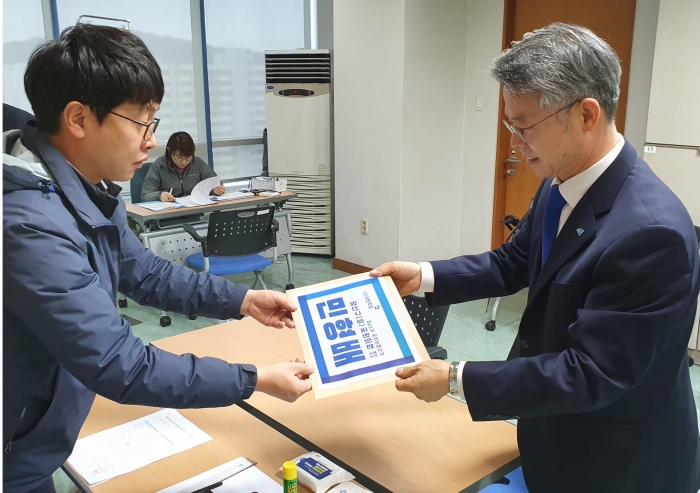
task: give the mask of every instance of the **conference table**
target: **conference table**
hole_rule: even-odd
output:
[[[239,457],[245,457],[257,463],[256,467],[282,485],[278,471],[284,461],[297,457],[308,451],[236,406],[223,408],[178,410],[183,416],[212,437],[212,440],[188,450],[166,458],[130,473],[119,476],[90,488],[67,462],[62,468],[81,491],[88,493],[153,493],[193,477]],[[81,429],[80,438],[135,420],[160,410],[150,407],[121,405],[98,396],[85,423]],[[300,487],[299,492],[309,493],[308,489]]]
[[[158,221],[197,214],[202,214],[231,209],[261,206],[272,203],[274,203],[277,210],[281,210],[285,202],[297,197],[297,193],[284,191],[275,196],[271,197],[257,196],[224,201],[220,201],[205,205],[192,207],[182,207],[166,209],[158,211],[153,211],[134,203],[126,204],[127,216],[142,228],[143,232],[149,232]]]
[[[310,392],[291,404],[260,393],[239,404],[242,408],[307,449],[319,452],[356,474],[359,482],[376,493],[390,491],[403,493],[452,492],[476,492],[520,466],[516,437],[516,427],[506,422],[472,422],[466,403],[447,397],[435,403],[424,403],[411,394],[397,392],[392,382],[373,387],[319,400]],[[270,329],[248,317],[242,320],[217,325],[155,342],[158,347],[179,354],[190,353],[219,357],[231,362],[245,362],[260,366],[303,356],[295,329]]]
[[[155,491],[205,471],[238,456],[245,456],[257,461],[262,471],[272,477],[285,459],[289,460],[308,450],[318,452],[354,474],[357,482],[374,492],[419,493],[467,493],[479,491],[520,465],[515,426],[505,422],[473,422],[464,403],[448,397],[434,403],[424,403],[410,394],[397,392],[392,382],[373,387],[317,400],[311,391],[291,404],[258,392],[236,406],[220,409],[180,410],[183,415],[214,437],[212,441],[129,474],[111,480],[91,489],[98,493],[118,491]],[[153,342],[157,347],[178,354],[190,353],[260,366],[293,359],[302,355],[300,344],[295,330],[266,328],[249,316],[242,320],[224,323]],[[81,433],[81,437],[134,419],[148,413],[148,408],[121,406],[98,398]],[[132,489],[141,483],[143,477],[149,477],[148,489]]]

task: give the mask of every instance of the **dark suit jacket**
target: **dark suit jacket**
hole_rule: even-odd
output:
[[[437,305],[512,294],[529,286],[528,303],[519,328],[519,356],[507,362],[469,362],[464,366],[463,383],[469,409],[474,421],[519,418],[518,439],[525,479],[531,493],[621,493],[630,492],[696,493],[700,487],[700,442],[696,412],[687,365],[687,348],[698,298],[698,248],[691,219],[683,205],[626,143],[619,156],[581,199],[564,225],[544,266],[540,267],[543,218],[551,180],[545,180],[537,193],[531,213],[512,241],[491,252],[432,263],[435,275],[435,292],[427,300]]]

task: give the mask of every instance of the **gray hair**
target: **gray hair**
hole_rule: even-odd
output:
[[[522,41],[513,41],[510,47],[492,61],[489,73],[511,94],[540,94],[540,107],[553,112],[583,98],[595,98],[600,105],[608,122],[614,122],[620,92],[619,88],[621,75],[620,61],[613,49],[602,39],[588,29],[575,25],[559,23],[554,23],[546,27],[525,34]]]

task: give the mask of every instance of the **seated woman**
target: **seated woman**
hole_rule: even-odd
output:
[[[203,160],[195,156],[195,145],[191,136],[183,131],[172,133],[168,141],[165,154],[154,161],[149,170],[143,182],[140,201],[145,202],[159,200],[165,202],[174,202],[175,198],[190,195],[194,187],[203,180],[217,175]],[[222,195],[226,189],[222,186],[218,186],[211,191],[216,195]]]

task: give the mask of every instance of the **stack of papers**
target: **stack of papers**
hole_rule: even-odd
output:
[[[186,450],[211,440],[211,437],[173,409],[165,409],[131,422],[105,430],[78,440],[68,462],[85,481],[91,486],[135,470],[162,459]]]
[[[194,207],[204,205],[210,205],[216,202],[234,200],[244,198],[253,197],[255,194],[248,192],[228,192],[218,196],[210,196],[211,190],[221,185],[219,177],[213,177],[199,182],[193,189],[191,195],[177,198],[175,202],[166,202],[156,201],[134,204],[153,211],[160,211],[173,208],[186,207]]]

